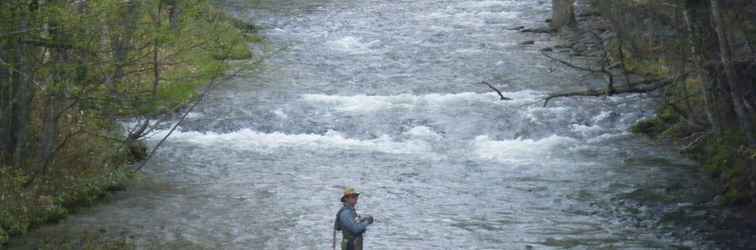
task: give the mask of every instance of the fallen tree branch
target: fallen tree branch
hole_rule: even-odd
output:
[[[486,85],[493,90],[500,96],[500,100],[511,100],[513,99],[504,96],[500,90],[499,90],[491,84],[486,81],[482,81],[481,84],[485,84]]]
[[[693,133],[690,135],[682,139],[681,141],[686,141],[690,140],[690,142],[685,145],[681,148],[681,151],[685,152],[689,151],[701,143],[704,142],[707,137],[710,133],[706,132],[696,132],[698,133]]]
[[[550,59],[566,66],[577,70],[584,71],[591,73],[600,74],[604,74],[604,72],[600,70],[598,70],[591,68],[577,65],[562,59],[557,58],[551,55],[550,55],[544,51],[541,51],[541,54],[546,57]]]
[[[576,96],[591,97],[608,96],[616,94],[621,94],[648,93],[675,83],[680,77],[687,74],[682,74],[673,78],[663,79],[656,79],[640,81],[629,85],[630,86],[638,86],[636,87],[625,87],[616,89],[612,92],[608,90],[601,91],[597,90],[591,90],[571,92],[551,94],[545,98],[543,106],[546,107],[551,99],[565,97],[574,97]]]
[[[237,76],[241,70],[241,68],[235,72],[222,78],[218,78],[211,80],[209,84],[205,88],[202,92],[184,112],[180,118],[171,128],[168,132],[153,148],[147,156],[141,163],[134,171],[141,171],[146,165],[152,157],[162,145],[182,123],[200,102],[221,82],[228,80]]]
[[[214,78],[208,85],[197,100],[194,101],[184,113],[178,121],[173,126],[169,131],[153,148],[147,156],[141,163],[138,167],[135,168],[135,171],[141,171],[146,165],[155,153],[170,136],[181,124],[187,117],[189,113],[193,111],[193,110],[215,86],[217,82]]]

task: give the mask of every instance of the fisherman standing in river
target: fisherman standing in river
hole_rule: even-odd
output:
[[[360,193],[356,192],[354,188],[345,188],[341,200],[343,206],[337,213],[334,225],[333,248],[336,249],[336,231],[342,231],[343,237],[341,243],[341,250],[363,250],[363,234],[366,230],[368,225],[373,223],[373,217],[368,215],[364,216],[359,216],[356,212],[356,206]]]

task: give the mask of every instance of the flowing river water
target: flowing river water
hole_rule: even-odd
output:
[[[550,0],[270,0],[251,5],[226,2],[229,11],[260,26],[267,40],[268,59],[251,73],[226,82],[197,108],[146,167],[146,182],[114,196],[109,203],[85,211],[57,225],[41,228],[36,235],[92,231],[128,237],[140,248],[173,249],[330,249],[332,228],[342,186],[354,186],[363,192],[357,210],[377,218],[366,234],[366,249],[708,249],[717,246],[690,228],[708,212],[701,205],[713,197],[698,166],[669,149],[627,132],[632,122],[653,115],[654,98],[641,95],[556,100],[543,108],[541,99],[549,92],[584,89],[582,74],[549,61],[538,53],[540,49],[560,42],[550,35],[520,33],[509,28],[517,26],[538,27],[549,14]],[[488,81],[498,86],[512,101],[502,101],[479,81]],[[534,39],[535,45],[523,46],[520,42]]]

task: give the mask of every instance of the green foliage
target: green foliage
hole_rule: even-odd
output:
[[[704,161],[704,169],[711,173],[714,176],[720,176],[723,171],[729,166],[731,165],[734,159],[735,155],[734,147],[726,143],[723,143],[719,140],[715,140],[709,147],[706,151],[710,155],[709,159]]]
[[[18,235],[26,233],[32,228],[41,224],[53,222],[63,219],[74,209],[92,204],[115,190],[123,189],[124,185],[134,177],[134,173],[124,168],[112,169],[105,166],[88,172],[81,172],[80,170],[59,172],[59,178],[47,178],[42,185],[37,185],[30,187],[23,187],[29,177],[20,171],[8,169],[0,169],[0,219],[0,240],[3,235]]]
[[[29,242],[28,244],[30,248],[42,250],[124,250],[137,249],[136,246],[126,239],[114,239],[98,233],[96,232],[84,232],[79,235],[72,237],[64,234],[50,235],[46,235],[38,242]]]
[[[138,72],[131,76],[118,87],[123,94],[133,97],[117,106],[121,116],[137,116],[146,115],[151,116],[175,111],[188,102],[193,101],[199,89],[211,80],[224,74],[230,68],[225,60],[238,60],[252,58],[247,45],[250,41],[238,21],[211,7],[206,0],[191,0],[189,1],[179,1],[183,17],[179,25],[173,28],[167,20],[157,21],[149,11],[157,8],[158,1],[148,1],[143,7],[144,11],[140,13],[142,22],[137,25],[135,33],[145,39],[134,40],[134,46],[142,51],[131,51],[129,61],[137,62],[126,66],[127,70]],[[155,63],[159,71],[160,81],[155,82]],[[157,83],[157,94],[150,94]],[[158,60],[152,57],[156,49],[158,54]],[[122,20],[114,20],[114,26],[119,27],[116,23]],[[105,10],[114,8],[106,5]]]
[[[689,155],[702,163],[704,170],[714,177],[722,180],[724,193],[722,203],[726,205],[741,205],[750,203],[756,191],[751,188],[749,182],[749,162],[747,154],[743,155],[739,150],[745,142],[743,133],[738,131],[726,131],[720,136],[709,135],[704,141],[688,151]],[[667,112],[660,110],[660,114],[656,117],[640,121],[631,128],[632,132],[644,134],[654,137],[661,137],[675,140],[689,135],[686,127],[673,112]]]
[[[666,48],[655,44],[643,43],[647,41],[621,41],[617,38],[609,41],[607,45],[611,62],[616,63],[624,63],[626,70],[631,73],[653,78],[661,78],[670,75],[672,72],[668,59],[659,56],[659,50]],[[629,50],[632,43],[636,50]],[[621,48],[620,42],[624,44]],[[623,53],[620,54],[620,47]]]
[[[749,183],[748,159],[739,153],[739,149],[745,141],[742,132],[734,131],[727,131],[720,136],[710,136],[702,143],[691,150],[690,155],[702,162],[704,169],[714,177],[722,180],[724,193],[722,203],[726,205],[741,205],[751,203],[751,198],[756,192],[752,188]]]
[[[31,220],[27,208],[22,206],[18,207],[18,204],[27,202],[29,197],[23,192],[22,185],[29,179],[21,171],[8,168],[0,168],[0,228],[11,235],[23,233],[27,231]]]
[[[631,127],[631,132],[638,134],[643,134],[647,135],[651,137],[656,137],[660,135],[666,134],[675,133],[679,132],[680,127],[675,126],[679,120],[679,116],[670,106],[665,106],[657,111],[657,115],[655,117],[642,120],[638,122]],[[671,131],[674,129],[676,131]]]
[[[5,99],[20,94],[32,96],[24,106],[29,118],[13,125],[27,128],[24,133],[28,139],[21,145],[27,156],[19,161],[9,160],[5,151],[0,153],[0,245],[10,236],[20,235],[41,224],[60,220],[79,207],[93,204],[115,190],[123,189],[126,181],[135,177],[125,166],[134,147],[124,146],[124,133],[114,121],[128,117],[145,117],[153,119],[163,114],[176,111],[196,100],[200,90],[212,80],[223,76],[231,67],[228,60],[248,59],[252,56],[248,48],[248,42],[261,42],[260,37],[247,34],[257,29],[253,26],[230,17],[212,6],[208,0],[167,1],[163,0],[130,1],[114,0],[82,1],[23,1],[0,1],[0,54],[3,60],[0,70],[16,73],[24,68],[31,69],[13,77],[0,77],[0,110],[17,110],[18,103],[11,109]],[[38,159],[43,141],[50,141],[49,145],[58,145],[48,165]],[[0,117],[0,131],[6,131],[8,123]],[[32,86],[28,90],[7,86]],[[18,80],[27,76],[35,82]],[[50,133],[42,133],[52,127],[56,130]],[[2,114],[11,118],[17,114]],[[56,112],[52,119],[49,110]],[[181,11],[171,12],[174,7]]]
[[[725,205],[744,205],[749,203],[753,200],[751,198],[751,194],[747,192],[741,191],[739,189],[733,188],[729,188],[731,189],[728,189],[723,197],[722,203]]]
[[[661,58],[657,58],[653,59],[640,59],[642,60],[625,59],[626,69],[630,72],[649,77],[654,78],[654,77],[658,78],[670,75],[671,71],[669,67],[669,63]]]
[[[661,122],[658,118],[650,118],[639,121],[631,127],[631,132],[638,134],[644,134],[653,137],[661,133],[663,124]]]
[[[0,245],[2,245],[6,243],[9,239],[9,236],[7,232],[2,228],[0,228]]]
[[[671,126],[669,127],[660,134],[659,137],[662,138],[670,139],[674,141],[678,139],[683,138],[691,134],[691,129],[686,122],[676,122]]]

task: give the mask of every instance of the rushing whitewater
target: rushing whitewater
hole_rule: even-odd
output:
[[[640,95],[555,100],[543,108],[543,97],[550,92],[582,89],[598,82],[540,57],[539,49],[560,43],[549,35],[517,33],[509,28],[519,26],[538,27],[549,14],[549,0],[424,0],[402,1],[370,0],[287,0],[235,5],[233,1],[226,2],[229,12],[258,24],[268,41],[270,59],[251,73],[225,83],[194,111],[146,167],[146,182],[116,195],[113,201],[42,232],[74,232],[100,230],[118,236],[126,235],[141,248],[180,249],[328,249],[341,187],[354,186],[363,191],[358,210],[376,216],[376,223],[366,234],[366,249],[639,249],[707,246],[707,242],[685,229],[686,213],[711,196],[703,195],[692,163],[627,131],[634,121],[653,115],[654,97]],[[513,101],[502,101],[480,81],[489,81],[500,88]],[[166,131],[160,131],[148,142],[153,146]],[[524,40],[536,40],[533,46],[518,45]],[[674,220],[665,219],[670,214],[684,214]]]

